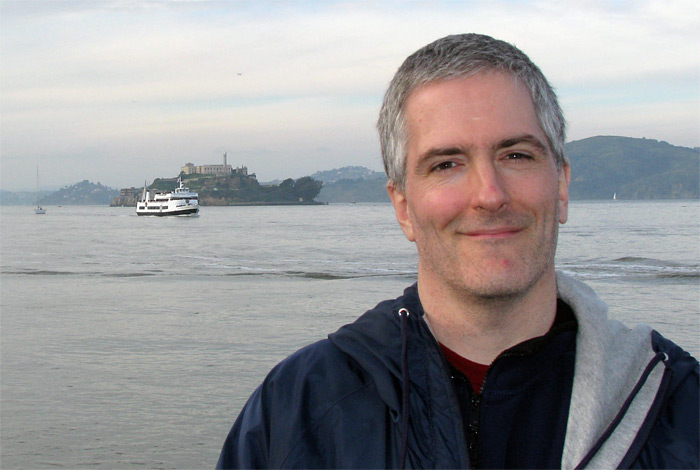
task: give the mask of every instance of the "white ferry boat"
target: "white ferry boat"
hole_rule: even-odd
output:
[[[136,209],[137,216],[197,216],[199,211],[198,198],[198,193],[192,192],[185,186],[180,178],[178,178],[178,187],[173,191],[165,193],[151,192],[147,190],[147,185],[144,184],[144,191],[141,199],[137,202]]]

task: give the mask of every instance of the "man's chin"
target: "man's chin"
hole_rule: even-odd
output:
[[[485,301],[509,301],[526,296],[537,282],[541,276],[534,275],[511,269],[499,272],[492,269],[488,276],[481,274],[477,277],[472,279],[464,279],[462,285],[462,291],[471,297]]]
[[[525,296],[527,289],[519,289],[512,286],[471,286],[462,290],[472,299],[490,303],[497,302],[509,302]]]

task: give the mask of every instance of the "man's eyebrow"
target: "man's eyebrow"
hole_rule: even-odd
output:
[[[424,162],[429,161],[434,158],[446,156],[452,156],[466,153],[464,149],[458,146],[447,146],[445,147],[435,147],[427,149],[427,150],[419,155],[417,159],[417,164],[420,164]]]
[[[543,153],[547,153],[548,149],[547,145],[535,136],[528,134],[520,136],[505,139],[500,141],[494,145],[494,149],[502,149],[512,147],[524,143],[529,144],[535,147]]]
[[[434,157],[455,155],[464,153],[464,149],[456,146],[451,146],[447,147],[438,147],[429,149],[421,155],[424,158]]]

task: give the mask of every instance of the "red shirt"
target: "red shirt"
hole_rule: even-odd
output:
[[[452,365],[466,376],[471,384],[474,391],[479,393],[490,365],[479,364],[461,356],[440,343],[441,350],[446,358]]]

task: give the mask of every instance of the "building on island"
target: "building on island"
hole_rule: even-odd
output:
[[[141,194],[143,188],[138,188],[132,187],[130,188],[121,188],[120,191],[120,196],[125,197],[135,197]]]
[[[223,165],[195,165],[191,163],[188,163],[181,167],[181,172],[187,175],[195,174],[210,175],[230,175],[232,174],[256,178],[256,174],[248,174],[248,170],[247,167],[243,166],[233,169],[231,165],[227,164],[227,154],[223,153]]]
[[[180,169],[186,175],[193,174],[218,175],[227,175],[232,173],[232,166],[227,164],[227,155],[228,154],[224,153],[222,165],[202,165],[196,166],[191,163],[188,163]]]

